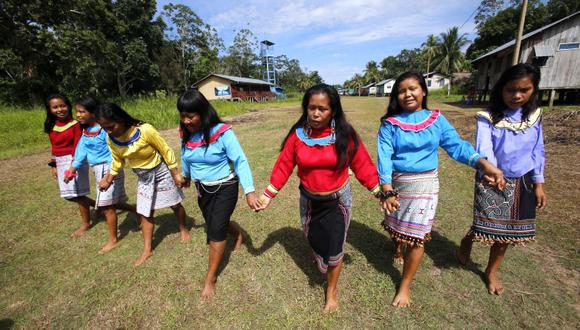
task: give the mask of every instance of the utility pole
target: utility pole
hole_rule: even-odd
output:
[[[525,20],[527,8],[527,4],[528,2],[527,0],[523,0],[522,4],[522,8],[521,10],[518,30],[512,61],[512,65],[516,65],[519,61],[519,56],[523,31]]]

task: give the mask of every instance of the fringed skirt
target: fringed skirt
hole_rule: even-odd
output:
[[[89,195],[90,191],[90,187],[88,173],[88,166],[86,163],[77,170],[77,177],[67,183],[64,182],[64,172],[70,168],[72,163],[73,158],[72,155],[67,155],[63,156],[59,156],[55,157],[57,173],[57,179],[61,198],[69,199]]]
[[[127,201],[126,191],[124,185],[124,171],[121,169],[114,179],[112,183],[109,188],[105,191],[99,191],[99,183],[106,173],[107,174],[109,171],[109,163],[102,163],[91,166],[96,180],[96,187],[97,195],[96,202],[98,207],[109,206],[123,202]]]
[[[489,245],[496,243],[501,243],[514,245],[523,244],[535,240],[535,219],[536,199],[530,173],[518,178],[506,178],[506,187],[502,192],[484,185],[478,175],[476,175],[474,202],[474,219],[470,233],[474,236],[473,240]]]
[[[138,180],[136,208],[137,213],[146,217],[151,217],[151,211],[172,206],[182,202],[183,196],[181,189],[177,187],[165,162],[162,162],[153,169],[142,169],[136,168],[132,170],[138,175]]]
[[[385,213],[385,217],[382,224],[393,240],[412,245],[422,245],[427,241],[431,239],[431,230],[435,215],[438,201],[439,184],[437,168],[435,170],[417,173],[405,173],[397,172],[393,173],[393,187],[398,190],[398,201],[400,205],[399,209],[389,215]]]
[[[326,273],[329,266],[338,266],[344,257],[344,246],[347,237],[347,233],[351,218],[352,197],[351,193],[350,182],[338,191],[328,196],[323,196],[313,195],[300,186],[300,207],[301,221],[304,233],[312,249],[317,266],[320,272]]]

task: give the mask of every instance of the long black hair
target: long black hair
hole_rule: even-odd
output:
[[[403,112],[404,111],[398,102],[398,92],[400,83],[405,80],[410,78],[414,79],[418,81],[425,94],[422,101],[422,105],[421,105],[423,109],[428,109],[427,102],[428,94],[428,90],[426,82],[422,74],[416,71],[407,71],[399,76],[395,81],[391,91],[390,100],[385,114],[380,119],[382,123],[386,118],[394,116]]]
[[[350,157],[355,154],[359,146],[359,140],[358,135],[354,128],[349,124],[345,116],[340,100],[340,96],[335,88],[326,84],[319,84],[308,89],[305,93],[302,100],[302,115],[292,127],[282,143],[281,150],[283,149],[288,139],[296,128],[303,126],[307,123],[308,115],[308,107],[311,96],[317,94],[324,94],[328,96],[333,117],[335,121],[335,132],[336,136],[335,149],[337,156],[337,163],[334,169],[338,169],[346,166]],[[354,148],[348,148],[350,139],[354,142]]]
[[[200,129],[203,135],[203,138],[206,144],[206,149],[210,142],[210,129],[219,123],[223,123],[216,111],[206,98],[196,89],[188,89],[179,98],[177,104],[177,108],[180,114],[185,113],[197,113],[200,115],[201,125]],[[180,121],[180,127],[182,135],[182,144],[186,143],[190,138],[191,134],[184,125]]]
[[[100,103],[97,99],[91,96],[85,96],[76,102],[75,104],[81,106],[87,111],[92,114],[95,114]],[[88,125],[80,125],[84,128]]]
[[[493,87],[490,96],[490,104],[488,110],[492,117],[493,122],[496,123],[501,120],[504,116],[503,112],[508,108],[503,99],[503,90],[506,84],[511,81],[527,77],[531,78],[534,88],[534,90],[530,98],[527,103],[522,106],[522,120],[527,120],[531,111],[535,110],[539,104],[538,97],[540,77],[540,70],[536,67],[532,65],[524,63],[519,63],[505,70]]]
[[[48,134],[53,128],[56,122],[56,117],[52,113],[50,109],[50,101],[53,99],[62,99],[68,107],[69,111],[69,116],[71,116],[71,110],[72,108],[70,100],[63,94],[59,93],[50,94],[45,100],[46,118],[44,124],[44,132]]]
[[[99,105],[95,112],[95,116],[97,120],[102,119],[119,123],[123,123],[126,128],[133,126],[139,125],[144,123],[143,121],[134,118],[124,110],[118,105],[114,103],[110,103],[106,102]]]

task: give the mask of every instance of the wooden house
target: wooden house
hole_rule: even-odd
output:
[[[208,100],[222,99],[236,101],[244,101],[257,102],[276,99],[276,93],[271,91],[272,83],[257,79],[231,76],[220,74],[209,74],[194,84],[193,87],[197,88]]]
[[[376,84],[377,89],[376,92],[376,96],[389,96],[391,92],[395,79],[390,78],[392,79],[386,79],[381,81]]]
[[[370,83],[360,87],[359,90],[359,95],[362,96],[368,96],[370,91],[370,88],[375,86],[375,83],[373,82],[371,83]],[[376,90],[375,88],[375,92],[376,94]]]
[[[443,74],[438,72],[433,71],[428,73],[423,74],[424,79],[425,78],[428,90],[435,90],[443,88],[447,88],[450,82],[450,80],[449,76]]]
[[[579,101],[580,81],[580,11],[522,36],[521,49],[518,62],[537,65],[541,70],[540,92],[550,91],[550,107],[557,91],[561,100]],[[504,70],[511,66],[515,43],[515,39],[483,55],[473,61],[474,67],[477,68],[476,85],[479,101],[484,100],[487,95]]]

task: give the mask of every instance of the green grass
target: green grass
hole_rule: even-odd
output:
[[[157,215],[154,255],[142,267],[134,268],[131,261],[141,252],[142,244],[133,216],[120,214],[119,229],[123,237],[118,247],[103,256],[96,253],[106,239],[106,224],[100,219],[83,239],[67,238],[79,223],[77,207],[59,198],[56,185],[40,160],[49,154],[45,153],[0,161],[5,174],[0,179],[0,328],[30,329],[34,328],[129,329],[152,328],[320,328],[324,329],[381,328],[578,328],[578,268],[554,256],[559,246],[578,243],[573,231],[557,231],[557,238],[545,235],[563,218],[540,213],[538,243],[525,248],[510,248],[500,274],[508,290],[502,298],[488,295],[480,276],[487,260],[488,249],[476,244],[473,251],[474,267],[467,269],[458,266],[452,254],[471,223],[473,171],[440,153],[441,194],[432,241],[427,244],[426,253],[412,288],[413,304],[410,309],[398,310],[389,306],[401,277],[401,268],[391,265],[392,243],[380,226],[381,216],[377,203],[353,178],[353,217],[346,246],[345,268],[339,282],[341,309],[332,315],[322,315],[324,280],[309,260],[307,243],[299,225],[297,178],[294,174],[267,211],[256,214],[249,210],[241,196],[233,216],[246,233],[247,241],[241,252],[234,254],[228,252],[217,285],[217,295],[211,303],[199,304],[198,298],[207,264],[208,249],[194,190],[187,190],[184,205],[190,218],[197,220],[188,243],[180,243],[177,224],[170,210],[161,210]],[[257,189],[263,189],[278,154],[279,144],[298,115],[296,108],[253,112],[248,120],[235,124],[234,128],[251,164]],[[343,107],[374,158],[376,154],[376,133],[379,118],[386,106],[384,98],[343,98]],[[563,211],[570,222],[575,215],[571,206],[578,204],[578,195],[568,200],[552,200],[551,208]],[[128,172],[126,185],[131,202],[135,200],[136,177]],[[173,131],[167,141],[177,150],[178,140]],[[570,256],[577,267],[578,253]],[[551,181],[554,175],[549,167],[547,179]]]
[[[49,144],[47,135],[43,131],[43,124],[46,117],[46,113],[44,107],[24,108],[0,105],[0,159],[28,154],[48,149]],[[119,102],[121,106],[133,116],[149,123],[159,129],[175,128],[178,124],[176,105],[177,97],[170,96],[168,97],[145,97]],[[295,98],[283,100],[258,103],[218,101],[212,102],[221,117],[240,115],[248,111],[268,107],[281,107],[298,104],[300,100]]]

